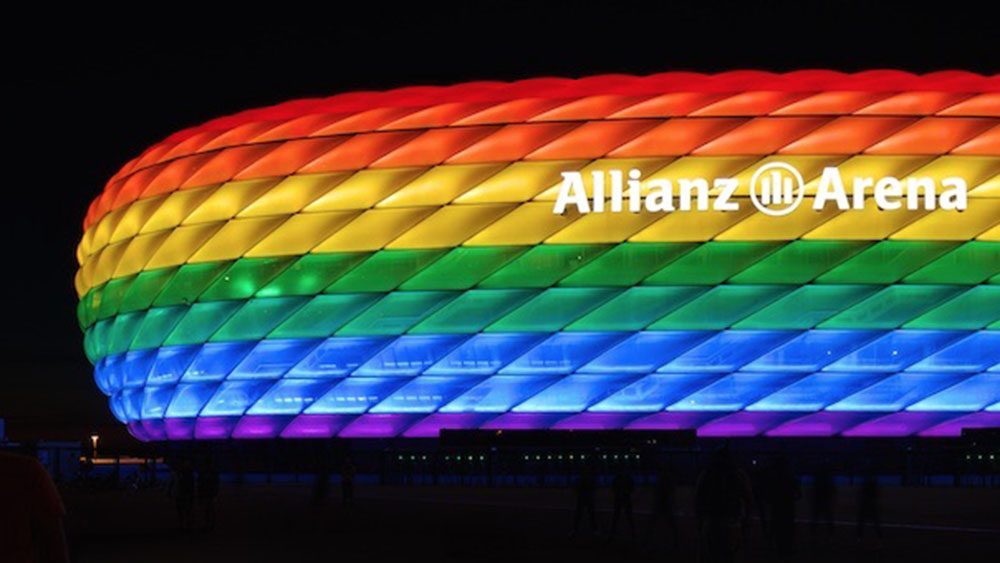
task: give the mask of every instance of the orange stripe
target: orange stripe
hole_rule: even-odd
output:
[[[913,123],[916,119],[901,117],[840,117],[788,145],[779,151],[780,154],[854,154],[859,153],[904,127]]]
[[[595,158],[602,156],[647,130],[655,126],[659,122],[649,120],[637,121],[623,121],[595,121],[586,123],[560,138],[526,156],[525,160],[564,159]]]
[[[489,134],[496,131],[499,127],[479,126],[480,127],[432,129],[425,132],[411,141],[382,157],[371,164],[371,168],[383,168],[413,166],[425,166],[439,164],[449,157]]]
[[[448,159],[447,163],[476,163],[520,160],[526,155],[556,138],[566,134],[579,125],[575,123],[530,123],[508,125],[479,141]]]
[[[746,118],[678,118],[669,120],[612,151],[607,156],[614,157],[678,156],[686,154],[742,124],[746,122]]]
[[[693,155],[760,155],[772,153],[828,122],[830,118],[820,117],[791,117],[787,118],[756,118],[719,138],[693,151]]]
[[[927,118],[921,120],[884,140],[866,150],[866,154],[944,154],[996,124],[995,120],[972,118]]]

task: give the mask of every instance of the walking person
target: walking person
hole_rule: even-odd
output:
[[[575,537],[579,530],[580,522],[583,517],[584,511],[588,513],[591,531],[595,536],[598,532],[598,529],[595,512],[595,498],[597,486],[597,481],[594,473],[592,464],[588,462],[583,465],[579,475],[574,484],[575,499],[574,522],[571,537]]]

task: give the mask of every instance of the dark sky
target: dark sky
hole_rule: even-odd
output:
[[[7,91],[8,154],[5,196],[3,292],[7,325],[4,338],[0,417],[8,417],[8,433],[16,437],[81,435],[113,422],[103,397],[92,382],[74,314],[74,251],[87,205],[121,164],[172,132],[223,114],[300,97],[325,96],[344,91],[486,79],[505,80],[542,76],[582,76],[604,73],[646,74],[674,70],[713,72],[745,68],[781,71],[815,67],[849,71],[892,67],[920,73],[955,68],[993,74],[1000,72],[1000,52],[997,36],[1000,8],[950,2],[873,7],[871,2],[786,3],[764,2],[737,4],[698,1],[681,3],[659,2],[631,8],[622,2],[558,3],[554,5],[470,2],[457,7],[435,9],[419,3],[404,9],[391,2],[368,2],[369,9],[332,7],[325,9],[243,3],[236,10],[244,15],[220,14],[208,17],[203,10],[162,3],[146,14],[66,12],[54,5],[6,22],[4,44]]]

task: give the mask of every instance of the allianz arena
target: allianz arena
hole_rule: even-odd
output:
[[[1000,78],[954,71],[917,76],[897,71],[771,73],[744,71],[712,75],[688,73],[493,82],[343,94],[242,112],[178,132],[124,165],[87,210],[75,279],[85,350],[112,411],[140,440],[436,436],[441,429],[696,429],[699,436],[956,436],[965,428],[1000,426]],[[593,213],[553,212],[563,172],[639,171],[644,179],[739,178],[739,210]],[[837,167],[843,177],[961,179],[968,188],[965,209],[812,208],[818,178],[827,167]],[[751,206],[746,185],[755,170],[776,161],[801,171],[805,203],[785,215],[773,216]]]

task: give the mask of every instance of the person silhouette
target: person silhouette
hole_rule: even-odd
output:
[[[614,508],[611,526],[608,537],[608,542],[612,541],[616,534],[619,520],[623,514],[627,520],[631,539],[635,541],[635,531],[633,510],[632,503],[632,494],[634,490],[634,478],[628,473],[624,464],[618,464],[612,481],[613,503]]]
[[[583,464],[574,484],[575,499],[574,522],[570,536],[575,537],[579,530],[580,522],[585,511],[588,513],[591,531],[594,535],[598,534],[598,529],[595,512],[595,498],[597,486],[597,481],[592,462],[588,461]]]
[[[817,532],[821,521],[824,523],[828,534],[832,534],[834,530],[834,510],[836,495],[836,487],[832,469],[828,463],[820,465],[814,476],[812,503],[812,514],[810,526],[813,535]]]
[[[702,561],[723,563],[735,561],[740,550],[741,526],[752,500],[748,477],[737,467],[727,447],[714,454],[709,465],[699,476],[695,493],[695,509],[699,535],[699,553]]]
[[[5,453],[0,453],[0,559],[13,562],[43,561],[57,563],[69,562],[69,557],[63,523],[65,509],[59,494],[51,478],[38,460],[30,457]]]
[[[653,503],[646,533],[646,544],[650,543],[655,525],[661,520],[665,521],[671,535],[672,545],[675,550],[679,548],[679,535],[675,512],[676,484],[671,473],[667,468],[663,468],[658,474],[656,484],[653,493]]]

